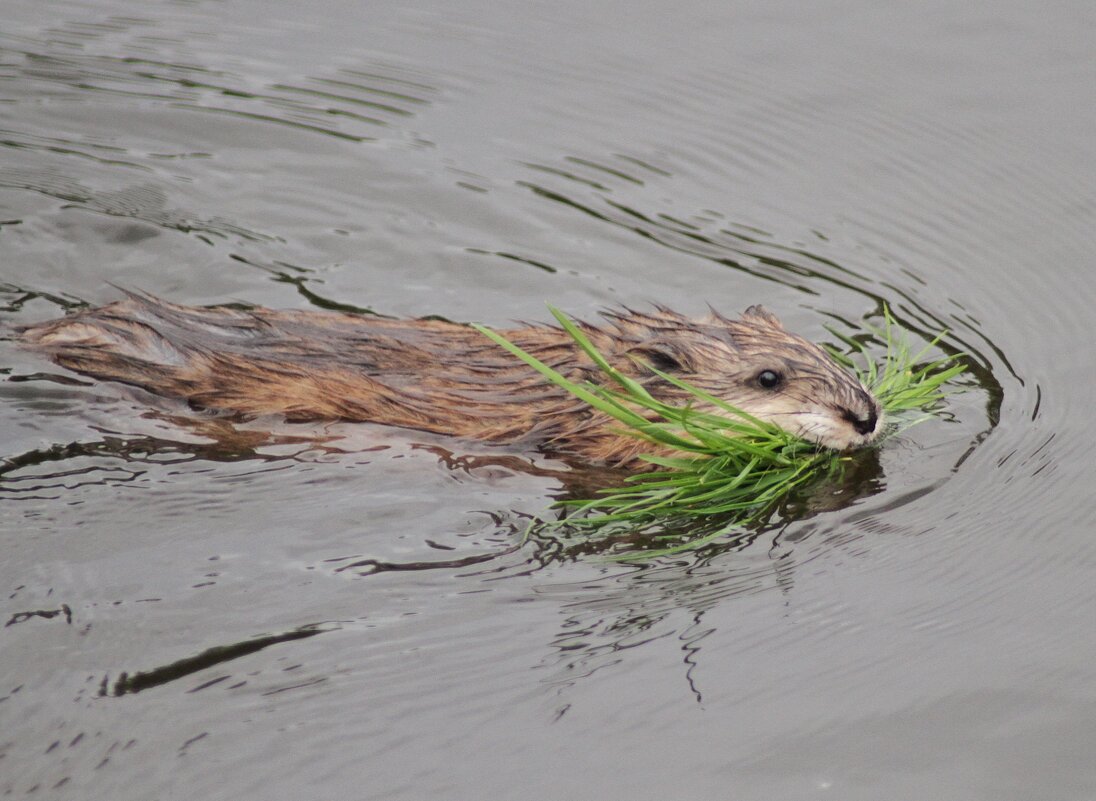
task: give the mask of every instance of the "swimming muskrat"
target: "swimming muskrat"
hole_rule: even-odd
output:
[[[66,368],[100,379],[124,382],[163,396],[182,398],[194,408],[232,413],[244,418],[276,413],[291,421],[367,421],[499,443],[529,443],[586,460],[636,467],[638,454],[652,446],[619,432],[619,424],[582,403],[469,326],[435,319],[385,319],[340,313],[175,305],[146,294],[128,293],[126,299],[22,329],[23,340]],[[737,321],[714,312],[702,319],[691,319],[660,306],[647,313],[626,309],[604,312],[605,324],[580,326],[609,361],[668,403],[684,404],[690,397],[650,371],[650,367],[673,374],[753,415],[830,449],[846,450],[871,443],[882,429],[880,403],[820,347],[785,330],[777,318],[761,306],[750,306]],[[604,381],[604,376],[561,328],[529,325],[500,332],[509,340],[573,380]]]

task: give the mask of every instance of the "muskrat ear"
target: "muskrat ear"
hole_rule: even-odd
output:
[[[661,343],[645,343],[629,350],[629,355],[641,362],[661,372],[670,373],[689,372],[690,368],[687,358],[678,350]]]
[[[783,327],[780,321],[775,315],[760,304],[756,304],[747,308],[743,314],[743,319],[749,319],[753,321],[766,323],[783,331]]]

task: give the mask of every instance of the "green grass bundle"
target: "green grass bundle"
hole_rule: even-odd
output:
[[[641,456],[658,470],[629,476],[621,486],[603,490],[593,498],[559,502],[566,512],[561,519],[541,524],[551,528],[565,527],[583,537],[605,538],[631,532],[667,529],[677,531],[690,520],[702,523],[695,538],[669,532],[663,538],[674,543],[625,553],[620,558],[646,557],[697,548],[734,530],[759,520],[796,489],[834,475],[850,457],[800,439],[664,372],[654,370],[662,379],[688,392],[695,400],[715,407],[719,414],[663,404],[638,383],[609,364],[576,324],[555,308],[549,307],[556,319],[610,381],[604,385],[573,382],[491,330],[477,325],[477,329],[551,381],[621,423],[621,431],[674,454]],[[924,362],[943,334],[915,354],[889,312],[884,308],[885,328],[875,334],[887,347],[881,365],[876,364],[864,342],[835,333],[865,364],[861,367],[846,353],[831,354],[852,371],[880,402],[889,425],[883,437],[929,417],[941,407],[947,384],[965,369],[951,356]]]

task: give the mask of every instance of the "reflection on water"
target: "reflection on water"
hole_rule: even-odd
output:
[[[333,629],[316,624],[302,627],[288,632],[251,638],[241,642],[209,648],[196,655],[178,660],[172,663],[143,671],[131,673],[122,671],[114,681],[105,676],[101,683],[100,696],[118,697],[150,689],[185,678],[201,671],[220,666],[240,658],[278,644],[309,638]],[[196,692],[232,679],[232,675],[221,675],[187,691]],[[232,686],[236,688],[246,685],[246,679],[235,682]]]
[[[166,105],[172,109],[236,115],[244,121],[282,125],[356,142],[371,140],[371,129],[412,117],[437,94],[438,88],[408,77],[403,69],[375,63],[370,70],[341,69],[329,76],[307,76],[300,85],[276,82],[255,90],[250,78],[225,70],[207,68],[193,63],[172,63],[134,56],[93,55],[79,52],[84,47],[65,48],[63,40],[50,43],[69,51],[64,54],[21,51],[17,43],[8,46],[7,69],[0,79],[9,82],[15,93],[25,98],[48,96],[94,102],[96,94]],[[95,160],[108,167],[145,169],[138,155],[154,158],[210,158],[214,154],[204,151],[133,154],[134,161],[126,148],[101,142],[50,138],[30,132],[8,131],[18,138],[4,142],[7,147],[25,147]]]
[[[161,228],[173,229],[183,233],[194,233],[200,237],[217,237],[225,239],[270,240],[275,237],[247,230],[227,220],[214,218],[200,219],[184,211],[166,208],[167,196],[164,191],[154,185],[137,185],[115,192],[97,192],[63,175],[15,170],[0,171],[0,188],[34,191],[103,215],[142,221]],[[146,232],[139,228],[124,228],[115,230],[109,235],[116,243],[131,244],[156,235],[154,231]]]

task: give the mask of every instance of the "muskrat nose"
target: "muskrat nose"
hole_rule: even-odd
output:
[[[878,411],[873,405],[870,409],[866,418],[862,418],[851,410],[844,408],[841,411],[842,418],[849,422],[857,433],[864,435],[868,435],[875,431],[878,421]]]

